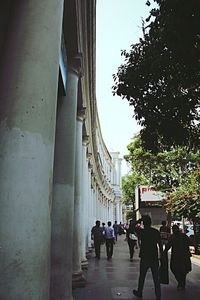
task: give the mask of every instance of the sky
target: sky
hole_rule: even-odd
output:
[[[104,141],[109,151],[119,151],[121,158],[128,153],[127,146],[135,134],[138,133],[141,127],[138,125],[133,117],[133,107],[129,105],[128,101],[117,96],[112,96],[112,87],[114,83],[112,75],[117,73],[118,66],[123,63],[123,59],[121,56],[121,50],[130,50],[130,45],[139,42],[139,37],[142,37],[142,19],[145,19],[149,14],[149,7],[145,5],[146,0],[97,0],[97,7],[96,40],[96,85],[97,104],[101,128]],[[123,159],[122,164],[122,175],[125,175],[128,171],[126,162]]]

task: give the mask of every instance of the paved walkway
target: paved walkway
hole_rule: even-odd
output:
[[[87,284],[85,288],[78,288],[73,291],[74,300],[130,300],[128,299],[136,300],[132,293],[133,288],[137,288],[138,277],[139,273],[139,265],[138,250],[135,251],[133,263],[129,261],[129,255],[127,242],[124,241],[124,235],[120,236],[114,248],[114,255],[111,261],[107,261],[106,256],[105,247],[103,244],[101,251],[101,260],[96,260],[93,252],[88,260],[89,264],[85,274],[87,280]],[[185,291],[177,291],[176,286],[178,285],[170,271],[170,281],[169,285],[161,285],[162,293],[162,300],[200,300],[200,261],[197,257],[193,266],[193,270],[187,275],[187,286]],[[149,270],[146,277],[143,295],[143,300],[155,300],[154,288],[151,273]]]

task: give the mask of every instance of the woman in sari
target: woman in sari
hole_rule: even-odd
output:
[[[190,243],[188,238],[186,234],[182,233],[177,225],[173,225],[172,229],[173,233],[169,240],[168,244],[166,246],[165,251],[167,251],[171,248],[172,248],[171,255],[170,266],[171,270],[175,277],[178,283],[177,289],[181,290],[185,289],[186,281],[186,277],[187,273],[191,271],[191,258],[190,260],[191,254],[189,248]]]

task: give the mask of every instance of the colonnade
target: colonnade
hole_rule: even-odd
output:
[[[84,286],[86,282],[82,270],[87,267],[87,252],[91,250],[91,242],[90,231],[96,220],[105,221],[122,221],[120,157],[118,153],[109,153],[103,140],[97,111],[95,89],[95,17],[96,1],[78,0],[63,1],[45,0],[29,0],[16,3],[8,1],[6,5],[0,4],[0,14],[2,21],[0,32],[0,275],[0,300],[32,300],[39,299],[43,300],[72,299],[72,287]]]

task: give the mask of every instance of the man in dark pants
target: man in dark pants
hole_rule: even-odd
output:
[[[168,227],[166,221],[164,221],[166,220],[162,221],[162,227],[161,225],[160,229],[161,243],[164,248],[167,244],[170,237],[170,227]]]
[[[142,294],[146,275],[148,269],[151,268],[154,283],[156,298],[156,300],[160,300],[161,298],[161,291],[159,279],[159,262],[157,244],[159,247],[160,251],[160,255],[162,255],[163,251],[161,243],[161,240],[159,231],[151,227],[151,218],[147,215],[146,215],[142,217],[144,228],[141,232],[141,238],[140,259],[141,257],[140,264],[140,272],[138,284],[138,288],[137,290],[133,290],[133,294],[138,298],[142,298]]]
[[[115,239],[117,242],[118,229],[118,225],[116,220],[115,223],[114,222],[113,226],[114,231]]]
[[[109,220],[107,224],[108,225],[105,229],[105,236],[106,246],[107,258],[109,261],[112,257],[113,253],[113,246],[115,242],[115,239],[114,230],[111,226],[112,223]]]
[[[103,238],[103,230],[100,226],[100,221],[98,220],[97,219],[96,223],[95,227],[94,225],[91,231],[91,239],[94,240],[94,245],[96,257],[98,259],[100,259],[100,249]]]

